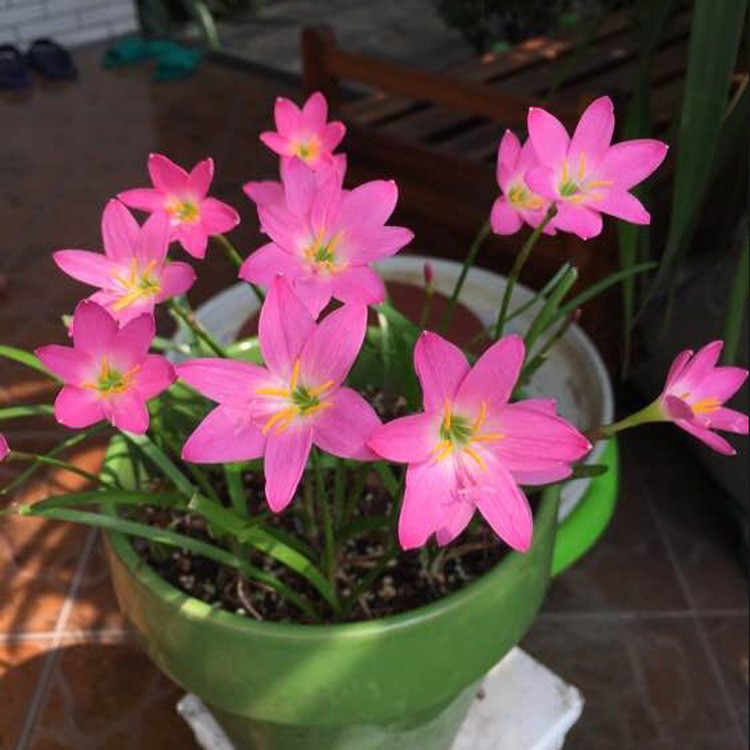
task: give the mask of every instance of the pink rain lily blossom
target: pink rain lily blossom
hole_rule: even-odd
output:
[[[49,345],[37,349],[35,353],[45,366],[65,384],[55,400],[54,410],[57,421],[70,428],[84,428],[105,419],[118,429],[142,435],[148,429],[149,419],[146,402],[170,386],[176,378],[173,366],[163,357],[148,353],[155,331],[152,315],[142,314],[119,329],[114,318],[101,306],[91,300],[84,300],[76,307],[72,324],[73,347]]]
[[[278,274],[285,276],[316,318],[333,297],[345,303],[374,304],[385,300],[385,288],[382,280],[369,265],[374,261],[394,254],[410,242],[414,234],[408,229],[384,225],[394,210],[399,195],[394,181],[371,181],[350,191],[342,189],[339,175],[333,170],[321,184],[301,160],[294,158],[282,167],[283,201],[272,199],[266,186],[262,189],[257,207],[262,229],[272,240],[254,252],[244,263],[239,276],[250,283],[269,285]]]
[[[581,117],[571,138],[562,123],[544,109],[531,107],[528,116],[528,133],[540,166],[530,168],[525,175],[526,183],[534,193],[556,203],[558,211],[553,223],[557,229],[574,233],[584,240],[601,234],[603,213],[637,224],[649,224],[650,216],[639,200],[628,191],[648,177],[664,161],[668,146],[660,141],[649,139],[632,140],[611,145],[615,122],[612,100],[602,96],[590,104]]]
[[[271,150],[281,156],[283,160],[293,157],[299,158],[314,170],[336,159],[333,152],[343,139],[346,131],[344,124],[337,121],[327,122],[328,108],[326,100],[320,92],[315,92],[310,96],[301,109],[288,99],[281,97],[277,98],[274,113],[276,131],[268,131],[261,133],[260,140]]]
[[[9,455],[10,451],[7,441],[1,432],[0,435],[0,461],[3,461]]]
[[[522,146],[516,135],[507,129],[499,145],[497,161],[496,178],[502,194],[493,205],[490,219],[493,232],[500,235],[510,235],[518,231],[524,222],[535,229],[542,221],[549,207],[550,200],[534,193],[526,184],[525,175],[529,169],[539,166],[532,143],[529,139]],[[555,234],[554,223],[549,223],[542,231],[546,234]]]
[[[239,224],[240,218],[235,209],[225,203],[207,195],[214,174],[214,161],[210,158],[200,161],[189,173],[166,157],[159,154],[150,154],[148,161],[148,170],[154,187],[133,189],[119,193],[117,197],[128,206],[152,213],[165,212],[170,218],[172,240],[177,240],[191,256],[200,259],[205,257],[209,237],[229,231]]]
[[[313,445],[339,457],[362,460],[376,459],[365,443],[381,423],[373,409],[362,396],[342,384],[360,350],[366,330],[367,310],[363,305],[344,305],[317,324],[303,303],[294,293],[286,280],[280,277],[273,282],[260,314],[259,341],[266,367],[225,359],[198,359],[178,365],[178,374],[187,384],[219,404],[200,424],[183,447],[182,455],[185,460],[197,463],[213,463],[249,460],[264,456],[265,491],[268,504],[275,513],[283,510],[293,498]]]
[[[748,416],[722,405],[740,389],[747,378],[749,372],[743,368],[728,366],[716,366],[724,343],[718,340],[704,346],[695,354],[690,350],[683,351],[675,358],[667,377],[665,387],[657,402],[664,417],[705,443],[717,452],[728,455],[735,455],[736,451],[725,439],[715,433],[716,429],[734,433],[748,434]]]
[[[184,294],[195,282],[195,272],[189,264],[178,262],[167,262],[170,228],[168,216],[162,213],[154,213],[141,228],[126,207],[117,200],[111,200],[105,209],[102,219],[102,232],[104,244],[104,254],[80,250],[61,250],[54,253],[54,261],[65,273],[82,282],[100,288],[90,299],[106,308],[121,325],[126,323],[143,313],[153,314],[155,305],[171,297]]]
[[[424,545],[433,532],[442,546],[459,536],[477,509],[499,536],[516,550],[528,551],[532,537],[532,516],[529,504],[518,484],[537,485],[557,481],[571,475],[571,464],[582,458],[591,448],[586,438],[556,414],[553,401],[533,400],[508,403],[524,362],[524,342],[519,336],[507,336],[492,345],[471,368],[461,350],[435,333],[423,332],[415,347],[414,364],[423,392],[424,412],[392,420],[376,430],[368,445],[387,460],[408,464],[404,499],[399,524],[399,539],[404,550]]]

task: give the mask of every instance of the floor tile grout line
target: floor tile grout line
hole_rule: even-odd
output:
[[[727,683],[700,616],[697,610],[696,602],[688,583],[687,578],[680,564],[671,541],[664,527],[663,521],[654,503],[645,482],[640,481],[641,488],[645,495],[649,512],[666,551],[667,556],[690,608],[698,637],[720,690],[726,707],[729,711],[737,735],[741,743],[745,743],[746,739],[742,725],[731,697]]]
[[[59,636],[51,640],[51,645],[46,655],[38,682],[27,711],[23,727],[15,746],[15,750],[26,750],[33,733],[38,715],[47,697],[53,671],[59,658],[58,646],[62,641],[61,636],[69,618],[82,582],[85,569],[92,554],[97,536],[97,529],[91,528],[87,534],[82,553],[77,565],[63,605],[57,619],[54,631]]]
[[[132,633],[126,628],[116,628],[83,629],[56,631],[20,632],[0,634],[0,644],[47,642],[57,638],[63,641],[73,641],[94,642],[106,638],[128,638]]]

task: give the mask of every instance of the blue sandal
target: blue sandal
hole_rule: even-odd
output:
[[[78,72],[69,52],[54,41],[45,38],[34,41],[27,53],[27,60],[33,69],[49,79],[62,80],[71,80],[78,77]]]
[[[0,88],[4,88],[19,89],[27,87],[31,84],[31,77],[25,60],[23,56],[15,46],[8,44],[4,44],[0,46]]]

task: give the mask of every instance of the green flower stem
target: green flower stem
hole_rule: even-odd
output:
[[[525,264],[542,233],[545,228],[557,213],[556,204],[551,204],[543,219],[528,238],[524,244],[514,263],[509,275],[494,331],[494,338],[498,339],[502,335],[515,285]]]
[[[453,318],[458,300],[467,276],[469,269],[473,266],[480,248],[492,230],[488,219],[482,226],[476,236],[468,252],[456,284],[452,293],[447,307],[442,317],[440,325],[440,333],[445,334]]]
[[[592,443],[600,440],[607,439],[624,430],[648,423],[669,421],[662,408],[658,399],[653,402],[641,410],[619,421],[609,425],[604,425],[587,433],[587,436]]]
[[[195,337],[205,344],[218,356],[223,358],[227,358],[227,354],[223,347],[215,341],[215,340],[200,323],[192,312],[183,306],[173,298],[167,302],[169,308],[173,315],[181,321],[191,330]]]
[[[318,504],[320,509],[320,519],[322,526],[324,541],[324,569],[335,593],[335,586],[337,555],[337,549],[330,506],[326,495],[323,475],[318,448],[312,447],[311,456],[315,478]]]
[[[111,482],[101,477],[88,472],[68,462],[45,455],[40,455],[12,450],[7,457],[8,460],[13,460],[45,465],[64,470],[77,475],[95,484],[105,486],[113,486]]]
[[[244,262],[242,257],[237,249],[225,235],[221,234],[213,235],[223,248],[228,259],[235,265],[237,269],[240,269]],[[249,283],[260,305],[262,305],[265,299],[265,295],[259,287],[252,283]]]

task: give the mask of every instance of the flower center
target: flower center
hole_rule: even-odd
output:
[[[712,397],[706,398],[692,403],[689,401],[690,393],[686,392],[679,397],[688,403],[695,414],[703,414],[715,412],[721,407],[722,403],[719,399]]]
[[[339,232],[330,237],[326,237],[325,232],[322,228],[304,249],[304,255],[307,261],[318,271],[333,274],[343,269],[346,265],[340,262],[337,266],[336,249],[340,242],[343,234]]]
[[[141,299],[153,297],[159,294],[161,290],[161,282],[155,272],[158,264],[155,260],[149,261],[145,268],[141,269],[136,258],[132,258],[127,274],[117,274],[112,278],[121,287],[123,294],[112,307],[116,311],[122,310]]]
[[[195,223],[199,218],[199,208],[195,203],[189,200],[180,199],[175,196],[171,196],[167,201],[165,205],[165,209],[171,218],[181,223]]]
[[[297,142],[294,148],[294,153],[301,159],[306,162],[314,162],[318,158],[320,151],[320,143],[318,139],[314,137],[310,138],[311,139]]]
[[[101,358],[98,375],[94,381],[84,383],[83,387],[94,390],[104,397],[119,394],[127,390],[131,387],[133,378],[138,370],[137,366],[124,374],[117,369],[110,366],[107,356],[106,355]]]
[[[454,413],[451,402],[447,399],[444,405],[443,418],[440,425],[439,432],[440,441],[433,451],[437,461],[442,461],[455,451],[465,453],[477,463],[481,469],[486,470],[487,466],[482,456],[476,449],[475,444],[496,442],[503,439],[504,435],[500,433],[483,432],[482,428],[487,419],[487,409],[486,402],[482,402],[479,413],[476,418],[472,421],[464,416]]]
[[[518,183],[513,183],[510,187],[507,197],[513,206],[529,210],[538,210],[542,208],[544,203],[542,198],[529,190],[526,186]]]
[[[580,152],[576,176],[572,176],[567,158],[563,160],[558,190],[561,197],[573,203],[580,203],[585,198],[599,202],[604,197],[596,188],[609,188],[612,184],[612,180],[591,180],[586,173],[586,158],[584,152]]]
[[[330,406],[332,402],[325,399],[334,386],[333,381],[327,381],[321,385],[313,387],[308,386],[299,382],[300,368],[300,360],[296,360],[293,367],[288,386],[284,388],[266,387],[258,388],[256,392],[260,395],[277,397],[284,400],[282,407],[271,414],[261,429],[262,434],[267,434],[273,429],[276,435],[284,432],[296,417],[309,417]]]

